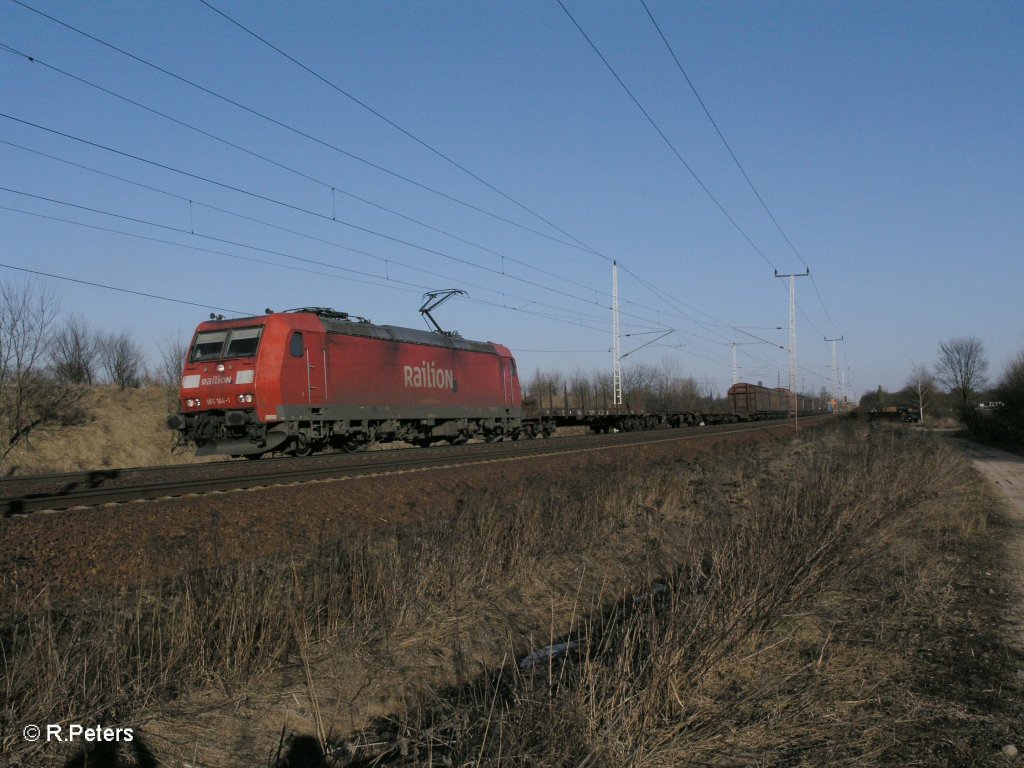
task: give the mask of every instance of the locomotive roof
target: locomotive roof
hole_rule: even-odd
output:
[[[467,351],[483,352],[493,354],[497,353],[493,343],[467,340],[460,337],[430,331],[387,325],[378,325],[367,322],[356,322],[320,316],[326,332],[347,335],[409,343]]]
[[[317,308],[310,308],[274,313],[268,311],[268,315],[286,316],[291,315],[314,315],[322,324],[326,332],[352,336],[385,340],[458,350],[497,354],[494,343],[468,340],[456,335],[396,326],[374,324],[362,318],[352,319],[345,313]],[[213,322],[200,324],[200,329],[210,330],[223,327],[239,327],[251,321],[265,321],[266,315],[243,318],[236,318],[226,321],[221,318],[213,318]]]

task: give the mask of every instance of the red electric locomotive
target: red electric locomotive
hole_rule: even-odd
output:
[[[181,441],[195,444],[197,455],[259,456],[274,450],[305,455],[329,446],[355,451],[375,441],[403,440],[420,445],[443,438],[461,442],[475,436],[495,439],[531,431],[523,425],[521,392],[514,359],[508,349],[499,344],[466,340],[454,334],[380,325],[329,309],[311,308],[231,320],[216,319],[199,324],[185,362],[180,389],[180,413],[168,417],[168,425],[179,432]]]

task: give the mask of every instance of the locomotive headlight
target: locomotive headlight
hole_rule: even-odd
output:
[[[224,364],[218,364],[215,369],[219,372],[224,372],[225,368]]]
[[[252,403],[253,399],[253,394],[238,394],[238,401],[241,403]]]

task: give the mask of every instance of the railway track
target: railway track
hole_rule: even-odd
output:
[[[260,462],[227,462],[71,473],[0,480],[0,515],[6,517],[81,507],[328,480],[401,473],[604,450],[672,441],[698,440],[706,436],[763,430],[786,432],[792,428],[788,422],[758,423],[672,429],[476,445],[449,446],[426,449],[370,452],[357,454],[333,454],[302,459],[291,458],[273,459]],[[805,423],[818,425],[829,416],[806,418]]]

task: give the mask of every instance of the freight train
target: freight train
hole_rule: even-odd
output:
[[[539,409],[523,398],[515,359],[502,344],[466,340],[454,333],[380,325],[330,309],[312,307],[231,320],[215,317],[198,325],[185,360],[181,379],[180,412],[168,417],[168,427],[177,431],[180,443],[195,445],[196,454],[259,457],[272,452],[306,455],[329,448],[356,452],[374,443],[400,440],[419,446],[443,439],[458,443],[474,438],[490,440],[550,436],[558,426],[583,425],[596,432],[675,427],[786,416],[788,393],[743,384],[729,389],[731,413],[639,413],[624,409],[584,411]]]

